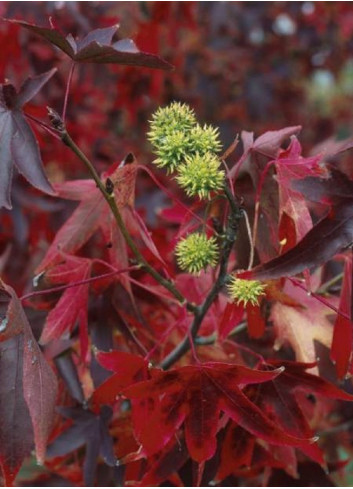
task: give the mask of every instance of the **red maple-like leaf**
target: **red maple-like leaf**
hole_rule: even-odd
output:
[[[222,445],[220,455],[220,461],[216,476],[214,481],[221,481],[232,474],[241,477],[252,477],[266,468],[280,468],[286,470],[288,467],[288,457],[276,457],[275,449],[282,449],[291,448],[293,447],[275,446],[268,447],[258,444],[256,437],[251,434],[235,423],[231,421],[226,428],[226,433]]]
[[[282,251],[285,251],[295,245],[297,241],[303,238],[312,227],[312,222],[306,201],[302,194],[291,187],[293,180],[297,179],[301,179],[308,176],[327,176],[327,171],[320,163],[320,156],[311,157],[305,158],[301,156],[302,148],[297,138],[293,137],[289,146],[286,150],[280,151],[278,156],[274,162],[279,193],[279,240],[285,239],[286,243]],[[290,232],[294,226],[294,233]]]
[[[100,228],[109,246],[110,259],[113,265],[122,268],[126,268],[128,264],[126,245],[120,231],[117,227],[109,207],[93,180],[76,180],[54,185],[59,197],[71,200],[76,200],[80,203],[74,212],[59,230],[45,257],[35,272],[40,273],[62,261],[62,253],[75,254],[90,238]],[[124,217],[127,219],[126,213],[130,216],[128,209],[133,207],[134,203],[136,169],[135,164],[131,164],[117,168],[105,176],[110,178],[114,185],[114,192],[117,204]]]
[[[344,270],[344,275],[339,306],[339,310],[341,314],[338,314],[335,322],[331,350],[331,358],[335,363],[337,374],[341,378],[345,376],[349,368],[352,349],[353,335],[353,306],[352,283],[353,277],[352,254],[346,258]]]
[[[315,364],[273,360],[267,362],[271,369],[282,364],[285,368],[283,373],[268,382],[246,388],[246,392],[251,399],[255,399],[260,408],[271,417],[273,422],[287,433],[300,438],[310,438],[314,436],[307,414],[306,404],[312,404],[302,394],[308,393],[332,399],[338,399],[352,401],[353,397],[327,381],[305,371]],[[227,429],[221,452],[221,460],[216,479],[222,480],[231,473],[241,475],[241,469],[249,471],[254,469],[257,465],[254,458],[257,439],[245,431],[238,425],[230,424]],[[270,450],[272,456],[267,456],[267,467],[280,467],[282,462],[282,468],[295,478],[297,474],[297,463],[295,451],[293,446],[272,446]],[[325,465],[321,449],[315,443],[304,443],[298,448],[305,454],[321,465]]]
[[[47,72],[26,80],[21,87],[18,92],[11,83],[0,84],[0,139],[1,143],[0,164],[0,207],[12,208],[11,203],[11,187],[14,165],[21,174],[35,187],[49,194],[54,194],[53,190],[46,177],[40,155],[38,144],[32,131],[22,112],[22,107],[33,98],[54,74],[56,72],[56,68]]]
[[[246,430],[263,439],[277,444],[300,445],[306,442],[285,433],[267,418],[260,409],[243,394],[241,387],[248,384],[264,382],[274,378],[281,373],[282,368],[268,372],[253,370],[243,366],[232,364],[209,362],[201,365],[183,367],[166,372],[156,370],[151,372],[152,379],[133,385],[122,391],[124,395],[132,400],[134,426],[137,439],[141,443],[145,454],[153,454],[163,448],[180,426],[184,423],[186,444],[191,457],[196,461],[201,462],[213,457],[216,449],[216,435],[219,428],[219,416],[222,411]]]
[[[141,380],[148,378],[148,362],[140,356],[129,353],[117,351],[112,352],[96,352],[96,358],[101,366],[110,371],[114,371],[114,374],[101,384],[95,391],[91,400],[97,405],[112,404],[115,402],[122,389]]]
[[[54,339],[59,339],[64,333],[73,329],[78,321],[80,335],[81,353],[82,357],[85,358],[88,350],[88,329],[87,318],[88,302],[89,284],[86,283],[69,287],[71,285],[89,278],[91,271],[91,260],[83,258],[66,255],[61,255],[65,262],[56,266],[48,271],[46,275],[47,280],[54,284],[65,284],[69,286],[64,292],[54,308],[51,309],[47,317],[41,337],[40,341],[44,344]]]
[[[244,315],[244,307],[235,303],[231,302],[227,303],[220,320],[218,330],[219,337],[220,341],[222,341],[227,338],[228,334],[239,324],[242,319]]]
[[[92,236],[96,231],[100,230],[106,242],[109,253],[110,262],[116,269],[128,268],[128,252],[126,242],[116,222],[108,204],[93,180],[76,180],[54,185],[55,189],[60,197],[71,200],[76,200],[80,202],[78,206],[57,233],[44,258],[36,270],[37,274],[48,270],[53,266],[63,261],[63,254],[75,254]],[[134,210],[135,186],[137,167],[135,159],[132,163],[115,165],[102,176],[104,182],[109,177],[114,186],[114,192],[115,200],[126,226],[133,235],[139,237],[143,243],[159,262],[163,262],[145,225]],[[130,284],[122,274],[119,279],[129,291]]]
[[[256,396],[264,410],[272,412],[272,419],[289,434],[298,437],[304,437],[308,438],[314,436],[312,429],[305,414],[305,406],[304,399],[300,395],[301,392],[317,395],[326,398],[353,401],[353,396],[339,389],[335,385],[316,375],[306,372],[306,370],[311,368],[316,365],[313,363],[309,364],[289,361],[281,362],[276,360],[266,362],[273,368],[283,364],[285,368],[282,376],[256,388]],[[315,444],[303,444],[300,448],[304,453],[320,464],[324,464],[322,453]]]
[[[54,28],[47,28],[28,23],[24,21],[12,19],[6,19],[10,22],[17,24],[26,29],[37,34],[59,48],[75,62],[84,63],[111,63],[138,66],[168,70],[173,69],[172,65],[162,59],[158,56],[140,51],[131,39],[125,39],[112,43],[112,39],[118,28],[118,25],[94,30],[90,32],[81,40],[77,40],[70,34],[65,37],[59,31]]]

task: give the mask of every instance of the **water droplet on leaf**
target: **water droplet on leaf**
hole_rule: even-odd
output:
[[[0,323],[0,332],[2,332],[6,330],[8,323],[8,318],[6,317],[2,319]]]

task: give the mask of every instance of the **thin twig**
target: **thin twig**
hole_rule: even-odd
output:
[[[108,278],[114,275],[125,273],[127,273],[131,271],[136,270],[140,268],[139,266],[133,266],[128,268],[117,270],[93,277],[68,284],[63,285],[43,290],[33,292],[26,294],[19,298],[22,301],[26,300],[33,297],[41,295],[45,295],[61,291],[70,288],[91,283],[105,278]]]
[[[274,161],[269,161],[266,165],[260,176],[260,179],[257,186],[255,198],[255,210],[254,215],[253,232],[252,237],[253,247],[255,248],[257,236],[258,226],[259,214],[260,206],[261,192],[267,175],[269,170],[270,170],[274,163]]]
[[[46,124],[35,117],[27,113],[25,113],[25,116],[29,119],[37,124],[50,134],[50,135],[54,137],[58,140],[61,140],[60,136],[55,132],[53,131],[51,127],[50,127]]]
[[[325,299],[319,295],[313,292],[309,292],[307,289],[299,280],[288,277],[289,280],[296,286],[297,286],[306,292],[320,302],[335,312],[339,315],[351,321],[351,319],[349,315],[343,312],[338,309]]]
[[[323,284],[321,286],[317,291],[318,294],[324,294],[334,285],[338,282],[343,279],[344,273],[342,272],[337,275]]]
[[[69,94],[71,84],[74,70],[75,66],[75,64],[76,63],[72,62],[69,73],[66,87],[62,115],[62,120],[65,121]]]
[[[248,236],[250,247],[250,255],[249,259],[248,270],[250,270],[252,268],[254,259],[254,244],[253,242],[251,229],[249,220],[248,215],[245,210],[243,210],[244,214],[244,217],[246,225]]]
[[[183,209],[186,213],[191,215],[195,219],[204,225],[209,229],[212,230],[212,228],[209,224],[205,223],[203,219],[194,212],[191,208],[186,205],[179,199],[166,187],[161,183],[149,168],[144,165],[138,164],[136,167],[146,172],[147,174],[166,195],[174,202]]]

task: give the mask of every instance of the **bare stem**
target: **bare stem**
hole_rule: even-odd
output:
[[[53,129],[46,124],[35,117],[27,113],[25,113],[25,116],[30,120],[36,123],[37,124],[50,134],[50,135],[59,140],[61,139],[59,135],[55,132],[54,133]]]
[[[22,301],[29,299],[33,297],[41,295],[45,295],[61,291],[70,288],[91,283],[103,279],[108,278],[114,275],[125,273],[129,272],[133,270],[136,270],[141,267],[135,266],[119,270],[116,270],[103,274],[86,279],[71,283],[43,290],[35,291],[22,296],[20,299]]]
[[[334,285],[338,282],[342,280],[344,275],[343,272],[334,277],[323,284],[321,286],[317,291],[318,294],[324,294]]]
[[[297,286],[308,293],[310,295],[323,304],[338,314],[346,319],[351,320],[350,316],[337,308],[334,306],[328,301],[321,296],[316,293],[312,292],[309,292],[305,286],[299,280],[289,277],[287,278],[296,286]]]
[[[76,63],[72,62],[69,73],[66,87],[62,115],[62,120],[65,121],[69,94],[71,84],[74,70],[75,66],[75,64]]]
[[[249,219],[247,214],[245,210],[243,211],[247,230],[250,248],[250,255],[249,259],[248,270],[250,270],[252,268],[254,260],[254,251],[255,253],[254,246],[254,242],[253,244],[251,229]]]

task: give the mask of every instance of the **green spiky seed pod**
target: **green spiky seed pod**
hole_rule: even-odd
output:
[[[150,131],[147,135],[150,142],[158,149],[160,145],[164,143],[164,138],[175,131],[179,131],[185,133],[189,132],[193,126],[197,124],[196,118],[193,110],[188,105],[177,102],[174,102],[166,107],[160,108],[154,113],[150,122]]]
[[[224,172],[220,167],[219,159],[212,153],[207,153],[203,155],[197,153],[194,155],[185,157],[185,163],[184,163],[178,167],[178,175],[176,178],[179,184],[186,192],[188,196],[199,196],[200,199],[209,199],[211,191],[219,191],[223,187],[224,181]]]
[[[208,266],[215,266],[218,259],[218,246],[214,237],[208,238],[205,234],[193,233],[183,239],[177,244],[175,252],[178,264],[181,269],[195,275],[200,274],[201,270],[206,268]]]
[[[266,286],[260,282],[256,280],[246,280],[237,278],[233,276],[230,282],[227,286],[228,292],[231,299],[238,305],[243,304],[244,308],[249,303],[253,305],[259,305],[259,298],[265,294],[264,291]]]
[[[219,137],[219,129],[210,125],[206,125],[202,126],[198,124],[190,130],[190,145],[192,152],[196,153],[203,154],[210,152],[213,153],[217,153],[221,150],[222,146]]]
[[[186,156],[190,150],[190,143],[187,135],[180,131],[174,131],[167,135],[163,138],[163,142],[159,144],[158,148],[156,151],[158,158],[154,160],[154,164],[159,167],[167,169],[168,173],[175,171],[179,165],[185,161]]]

